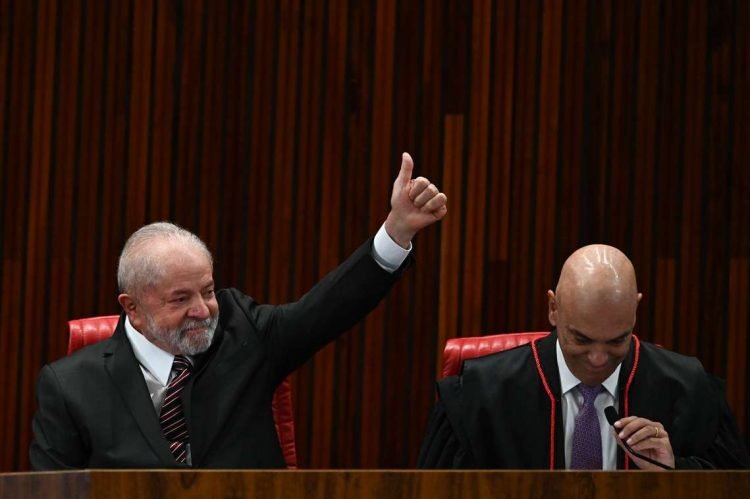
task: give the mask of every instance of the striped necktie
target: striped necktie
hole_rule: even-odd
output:
[[[188,359],[183,356],[175,356],[172,371],[174,375],[168,385],[166,395],[160,412],[160,423],[163,433],[169,444],[170,449],[177,463],[184,464],[187,458],[188,431],[181,399],[182,392],[191,372],[192,366]]]

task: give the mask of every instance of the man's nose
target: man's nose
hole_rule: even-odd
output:
[[[588,355],[588,360],[590,364],[594,367],[602,367],[608,362],[609,356],[606,352],[600,349],[593,348]]]
[[[197,298],[191,305],[188,314],[191,318],[195,318],[201,320],[208,318],[210,315],[210,310],[206,301],[202,298]]]

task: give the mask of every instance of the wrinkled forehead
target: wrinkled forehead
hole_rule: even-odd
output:
[[[155,242],[143,251],[147,252],[146,259],[152,262],[151,268],[153,273],[146,278],[151,288],[173,287],[179,281],[185,285],[194,282],[196,286],[203,285],[204,281],[212,280],[213,265],[210,258],[201,248],[194,245],[169,241]]]

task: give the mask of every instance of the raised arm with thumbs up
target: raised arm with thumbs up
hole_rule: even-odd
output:
[[[447,197],[432,183],[427,179],[423,177],[412,178],[414,163],[409,153],[403,153],[401,167],[399,174],[395,181],[391,198],[391,210],[385,222],[385,229],[389,236],[398,244],[404,248],[408,248],[411,240],[418,231],[444,217],[447,212]]]
[[[198,236],[172,223],[158,222],[143,227],[130,236],[121,254],[118,269],[119,301],[124,309],[112,337],[44,367],[38,385],[38,411],[33,420],[34,440],[30,449],[30,461],[35,470],[82,468],[183,468],[187,462],[193,468],[283,468],[294,455],[294,442],[279,441],[272,413],[272,396],[279,383],[326,344],[348,330],[377,306],[408,268],[412,237],[421,229],[446,215],[446,196],[425,178],[412,179],[413,160],[404,152],[400,173],[395,181],[387,220],[376,234],[296,301],[280,305],[261,304],[235,288],[217,289],[213,277],[213,256]],[[189,397],[183,396],[182,419],[187,429],[176,437],[162,431],[154,412],[162,415],[164,395],[171,388],[170,373],[176,355],[188,357],[196,363]],[[176,455],[169,451],[174,439],[186,452]],[[362,411],[378,410],[377,401],[367,401]]]

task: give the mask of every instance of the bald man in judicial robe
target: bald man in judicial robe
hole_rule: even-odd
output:
[[[437,382],[438,397],[418,459],[420,468],[539,469],[582,469],[747,468],[750,464],[747,450],[725,399],[722,382],[704,371],[700,361],[638,339],[633,333],[640,294],[637,290],[635,272],[629,259],[619,249],[604,245],[590,245],[577,250],[565,262],[555,291],[548,291],[548,316],[553,329],[550,335],[514,349],[464,361],[461,374]],[[575,429],[584,412],[590,412],[598,429]],[[604,414],[605,407],[613,406],[619,415],[613,430]],[[591,438],[596,433],[595,451],[582,450],[581,439]],[[625,451],[623,440],[633,451],[664,466],[654,464]],[[597,387],[593,402],[583,396],[586,388]],[[592,451],[594,461],[585,461],[575,455]]]

